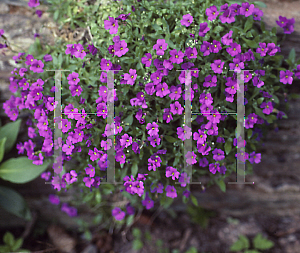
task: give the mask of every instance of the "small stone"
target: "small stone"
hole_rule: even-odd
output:
[[[97,252],[97,247],[95,245],[91,244],[87,246],[82,252],[83,253],[97,253],[98,251]]]
[[[9,12],[9,6],[8,5],[4,3],[0,3],[0,14],[5,14]]]

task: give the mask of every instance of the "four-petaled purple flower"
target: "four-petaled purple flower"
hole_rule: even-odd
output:
[[[109,16],[109,18],[108,16],[109,20],[104,20],[104,27],[106,30],[110,30],[109,33],[112,34],[117,34],[119,25],[118,24],[118,20],[116,20],[112,17]]]
[[[181,22],[181,25],[186,25],[184,26],[189,27],[193,21],[193,17],[189,14],[185,14],[187,15],[183,15],[183,19],[179,22]]]
[[[214,60],[213,64],[212,62],[211,64],[211,68],[214,72],[215,73],[221,74],[223,71],[224,61],[223,63],[220,59],[218,60]]]
[[[156,44],[153,46],[153,50],[157,50],[156,53],[158,55],[164,55],[164,51],[167,49],[168,45],[165,41],[165,39],[158,39]]]
[[[292,72],[288,70],[284,71],[280,71],[280,82],[282,82],[284,84],[292,84],[293,80],[293,72]]]
[[[205,35],[210,29],[208,26],[207,22],[203,22],[205,23],[201,23],[200,26],[199,32],[199,36],[204,37],[205,37]]]

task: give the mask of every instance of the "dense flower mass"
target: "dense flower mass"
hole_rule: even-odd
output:
[[[9,90],[14,94],[2,106],[11,121],[16,121],[22,108],[35,112],[28,127],[29,141],[17,144],[18,154],[26,154],[35,165],[41,165],[50,158],[59,146],[62,152],[60,164],[53,164],[54,174],[42,173],[43,178],[50,181],[57,191],[66,190],[75,184],[79,184],[85,194],[94,193],[86,198],[102,200],[93,190],[102,186],[109,195],[116,189],[100,184],[107,179],[110,165],[115,165],[115,180],[122,181],[123,192],[133,198],[137,198],[146,209],[153,209],[156,199],[173,199],[182,195],[190,197],[189,184],[192,178],[184,171],[183,164],[196,167],[202,172],[225,175],[226,171],[233,172],[232,158],[241,160],[249,165],[261,162],[261,154],[253,151],[252,136],[262,137],[260,126],[277,118],[282,118],[285,114],[277,110],[278,99],[272,90],[283,88],[288,84],[292,84],[294,75],[300,79],[300,64],[293,64],[287,69],[280,68],[279,76],[275,76],[269,66],[278,62],[279,46],[272,42],[274,37],[269,31],[259,34],[249,23],[260,22],[263,12],[252,3],[212,5],[204,10],[188,9],[173,21],[167,17],[157,19],[155,24],[141,16],[140,8],[145,8],[143,1],[136,1],[133,6],[130,0],[128,7],[133,13],[124,14],[119,7],[114,18],[109,12],[101,25],[103,29],[88,28],[90,37],[98,41],[105,37],[106,44],[67,44],[64,49],[64,63],[69,61],[71,68],[62,85],[62,108],[63,116],[58,127],[63,134],[61,139],[52,141],[54,131],[53,116],[56,106],[54,81],[50,78],[44,80],[38,77],[46,76],[58,57],[48,54],[36,57],[22,52],[12,58],[16,63],[23,62],[25,66],[13,69]],[[245,128],[248,138],[246,142],[234,137],[235,127],[229,126],[236,124],[236,105],[240,98],[241,82],[244,88]],[[111,214],[117,222],[135,213],[134,207],[126,204],[126,212],[120,207],[113,207]],[[279,16],[277,23],[287,35],[293,32],[295,20]],[[79,159],[81,165],[65,172],[65,164],[72,159]],[[77,210],[63,203],[60,209],[71,216],[77,216]],[[108,71],[114,72],[114,88],[108,86]],[[197,112],[197,116],[193,115],[189,127],[185,118],[188,111]],[[53,195],[49,200],[57,206],[60,202],[59,197]],[[245,147],[245,151],[236,154],[232,146]],[[39,5],[39,0],[30,0],[28,5],[35,8]],[[144,32],[151,27],[157,32],[150,34]],[[33,141],[37,136],[45,138],[41,142]],[[201,11],[201,19],[195,18],[196,11]],[[192,147],[184,153],[187,143],[192,143]],[[111,159],[109,152],[115,152],[115,161]],[[112,102],[114,107],[114,116],[110,117]],[[143,32],[139,25],[139,21],[145,24]],[[143,169],[147,174],[137,173]],[[184,43],[174,45],[182,39]],[[0,29],[0,37],[5,32]],[[192,105],[190,111],[188,103]]]

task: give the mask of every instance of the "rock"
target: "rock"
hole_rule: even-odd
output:
[[[91,244],[87,246],[82,252],[83,253],[97,253],[98,251],[97,252],[97,247],[95,245]]]
[[[0,14],[4,14],[9,12],[9,6],[8,5],[4,3],[0,3]]]

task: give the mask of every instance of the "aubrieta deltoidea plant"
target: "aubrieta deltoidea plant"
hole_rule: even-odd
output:
[[[196,200],[190,191],[189,178],[184,169],[184,160],[193,166],[193,182],[201,182],[201,175],[209,175],[210,181],[204,188],[216,183],[225,192],[224,179],[236,171],[236,158],[245,161],[247,174],[252,173],[252,164],[261,162],[261,154],[255,151],[261,143],[261,138],[274,121],[287,116],[276,108],[287,91],[285,86],[292,83],[294,76],[300,78],[300,62],[295,63],[295,51],[292,50],[287,60],[288,68],[282,67],[283,56],[279,55],[280,50],[275,27],[269,32],[262,21],[263,11],[258,8],[262,3],[231,3],[221,0],[211,2],[203,0],[167,2],[123,0],[113,2],[107,6],[85,5],[81,2],[59,15],[65,8],[56,8],[55,16],[87,28],[87,42],[69,43],[54,47],[47,46],[38,54],[33,50],[29,53],[19,53],[13,60],[25,66],[12,72],[10,90],[15,94],[3,104],[6,113],[14,122],[18,117],[19,111],[24,110],[31,112],[33,116],[27,123],[29,140],[17,145],[20,154],[26,154],[37,165],[53,157],[55,145],[61,145],[63,168],[55,167],[41,175],[52,184],[59,194],[63,190],[74,190],[74,199],[68,204],[64,202],[62,209],[71,216],[77,216],[77,209],[68,205],[79,206],[85,203],[95,215],[95,224],[105,223],[107,227],[116,222],[118,226],[131,224],[137,208],[152,209],[156,202],[166,208],[179,196],[186,204],[189,197],[195,205]],[[237,141],[236,137],[237,73],[243,73],[245,103],[245,154],[236,154]],[[62,72],[62,141],[53,143],[55,97],[54,74],[53,69],[69,70]],[[107,152],[114,144],[107,138],[115,135],[115,180],[122,185],[104,184],[108,165]],[[192,111],[199,115],[192,115],[192,129],[188,128],[184,123],[185,100],[188,94],[192,99]],[[106,124],[108,96],[114,97],[115,114],[114,125]],[[294,20],[280,17],[277,23],[288,34],[292,33]],[[185,94],[185,70],[191,70],[192,93]],[[108,93],[108,71],[114,71],[114,95]],[[183,158],[184,140],[192,138],[192,150]],[[64,1],[49,0],[49,4],[64,6]],[[51,201],[56,204],[60,203],[59,196],[51,196]],[[76,19],[71,16],[78,12],[79,5],[83,14]],[[39,0],[30,0],[32,7],[38,6]],[[72,169],[66,170],[68,163]]]

